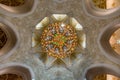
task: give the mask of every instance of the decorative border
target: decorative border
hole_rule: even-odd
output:
[[[6,16],[19,17],[23,17],[33,13],[37,6],[38,0],[33,0],[34,2],[31,9],[30,10],[30,11],[24,13],[20,13],[18,12],[20,11],[16,11],[19,13],[14,13],[6,10],[5,9],[1,7],[0,10],[1,14],[8,15]],[[14,9],[17,10],[17,7],[18,8],[23,8],[27,6],[24,5],[23,6],[15,7],[9,7]],[[26,1],[29,2],[29,0]],[[27,3],[26,5],[28,5]],[[6,7],[7,7],[7,6],[6,5]],[[23,10],[24,9],[22,9],[22,10]]]
[[[93,64],[86,68],[84,72],[84,77],[86,80],[93,80],[93,79],[97,74],[101,74],[105,73],[114,75],[120,77],[120,69],[118,67],[105,63],[107,64],[103,63],[99,63],[97,64]],[[88,78],[89,79],[87,79],[87,78]]]
[[[101,29],[101,33],[99,34],[97,42],[99,47],[102,52],[101,54],[105,55],[107,58],[114,62],[118,64],[120,64],[120,55],[115,52],[112,48],[109,42],[109,40],[112,34],[119,28],[120,28],[120,19],[119,19],[117,20],[116,20],[106,26],[105,28]]]
[[[106,9],[101,9],[97,8],[93,5],[92,0],[82,0],[83,4],[83,8],[86,14],[90,16],[98,19],[102,19],[111,18],[119,15],[120,11],[120,7],[117,7],[112,9],[104,10]]]
[[[16,50],[17,47],[18,47],[19,43],[21,43],[19,42],[19,35],[18,35],[18,31],[15,29],[15,26],[6,20],[1,17],[0,17],[0,23],[4,25],[4,27],[2,27],[3,28],[3,32],[5,30],[7,36],[8,36],[8,39],[9,41],[6,42],[5,46],[3,47],[0,52],[2,54],[3,53],[3,55],[0,56],[1,60],[8,58],[11,55],[12,55],[14,50]],[[14,40],[11,39],[14,38]],[[13,41],[15,41],[15,43]],[[8,48],[6,49],[6,48]],[[12,42],[13,42],[13,43]],[[7,50],[8,49],[8,50]]]
[[[20,75],[24,77],[25,79],[26,80],[30,79],[31,80],[35,80],[35,75],[31,68],[31,67],[28,66],[24,64],[20,63],[9,63],[1,65],[0,66],[0,74],[9,73],[19,74]],[[28,72],[27,73],[30,75],[28,76],[27,76],[26,71],[19,70],[22,69],[20,68],[27,70]],[[14,67],[14,71],[13,68],[11,72],[9,68],[11,68]],[[7,70],[6,71],[6,69],[7,69]],[[2,71],[2,72],[1,73],[1,71]]]

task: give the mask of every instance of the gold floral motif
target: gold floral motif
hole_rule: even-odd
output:
[[[72,54],[72,53],[74,50],[77,44],[77,36],[75,31],[73,27],[69,25],[67,25],[61,26],[63,25],[60,25],[64,23],[55,22],[57,23],[53,23],[47,26],[47,28],[45,28],[42,34],[41,39],[41,44],[44,51],[48,53],[48,55],[59,58],[64,58],[69,55]]]

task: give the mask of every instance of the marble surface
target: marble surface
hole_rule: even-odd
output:
[[[120,18],[119,16],[113,18],[107,19],[97,19],[89,16],[84,12],[83,8],[82,4],[83,6],[82,0],[42,0],[38,0],[37,6],[34,11],[30,14],[23,17],[14,17],[2,14],[0,14],[0,18],[1,17],[5,19],[14,25],[15,30],[18,32],[18,37],[19,41],[18,45],[16,49],[13,49],[13,53],[11,56],[4,60],[0,60],[0,65],[2,65],[8,63],[15,63],[13,62],[22,63],[28,65],[32,69],[35,74],[35,80],[83,80],[84,78],[84,72],[89,66],[94,64],[103,63],[116,66],[116,67],[120,69],[120,64],[117,64],[107,58],[102,54],[101,55],[102,51],[101,51],[98,46],[99,44],[97,42],[98,36],[101,32],[102,29],[108,24],[112,22],[112,21]],[[46,16],[48,16],[53,14],[55,13],[62,13],[67,14],[74,17],[83,27],[87,39],[86,40],[87,45],[85,50],[84,50],[82,54],[76,62],[75,61],[73,66],[69,69],[68,69],[64,67],[58,67],[56,66],[50,69],[46,70],[46,69],[43,62],[39,59],[38,55],[35,54],[32,48],[32,32],[33,32],[36,25],[37,24]]]

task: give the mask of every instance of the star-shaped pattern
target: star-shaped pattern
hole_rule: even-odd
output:
[[[67,16],[66,14],[53,14],[53,15],[49,17],[45,17],[41,22],[36,25],[35,30],[33,34],[32,43],[33,41],[32,45],[35,49],[37,54],[38,52],[40,55],[40,60],[41,60],[45,63],[45,67],[48,68],[50,68],[54,66],[63,66],[67,68],[72,65],[72,61],[79,55],[77,54],[81,54],[81,53],[86,47],[86,38],[84,33],[83,28],[77,21],[75,18]]]

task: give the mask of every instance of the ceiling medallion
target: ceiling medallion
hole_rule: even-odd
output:
[[[85,47],[86,49],[86,39],[85,35],[83,31],[83,27],[80,25],[76,19],[72,17],[69,17],[65,14],[53,14],[53,15],[49,17],[45,17],[41,22],[37,24],[33,33],[32,40],[32,46],[34,49],[35,53],[38,53],[40,56],[40,60],[44,62],[47,67],[50,67],[54,65],[62,65],[69,66],[71,65],[73,60],[77,59],[84,49]]]
[[[41,44],[43,49],[48,55],[58,58],[66,58],[64,57],[68,56],[74,51],[77,44],[77,36],[75,31],[73,27],[69,25],[67,25],[63,23],[55,22],[57,23],[53,23],[47,26],[45,30],[44,28],[44,30],[41,37]]]

